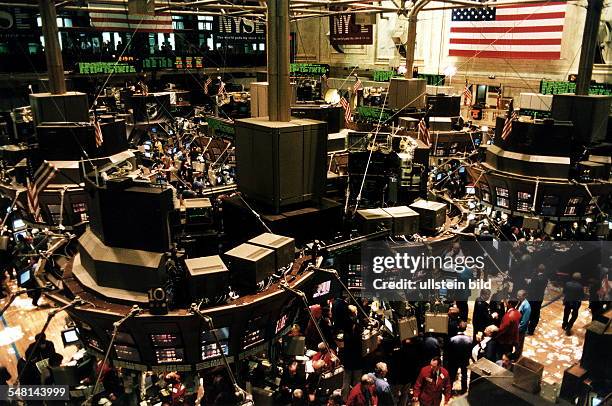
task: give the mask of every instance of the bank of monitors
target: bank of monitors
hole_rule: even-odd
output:
[[[203,361],[216,358],[221,356],[221,350],[222,349],[224,355],[229,355],[229,330],[228,326],[223,328],[218,328],[214,330],[207,330],[202,332],[201,337],[201,357]],[[220,350],[217,344],[213,332],[215,333],[221,348]]]

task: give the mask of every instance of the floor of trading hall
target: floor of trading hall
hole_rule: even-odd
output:
[[[549,284],[546,296],[554,301],[545,301],[542,309],[540,322],[534,335],[526,337],[523,355],[543,364],[545,369],[543,378],[547,381],[561,383],[564,369],[580,361],[585,333],[585,327],[591,320],[591,316],[588,306],[588,302],[583,302],[579,315],[573,329],[573,335],[567,336],[561,328],[563,309],[562,299],[560,299],[560,289]],[[0,319],[2,323],[0,327],[0,365],[6,365],[13,378],[11,382],[17,377],[16,367],[18,357],[24,355],[27,348],[34,341],[34,337],[43,327],[52,308],[44,298],[39,299],[40,307],[34,307],[30,298],[25,295],[17,298]],[[76,351],[76,346],[65,347],[62,342],[60,333],[65,327],[66,313],[59,313],[52,319],[47,331],[47,338],[53,341],[57,351],[64,356],[64,361],[68,361]],[[0,300],[0,306],[5,306],[7,298]],[[473,302],[470,302],[470,317],[473,309]],[[471,330],[471,323],[467,329]]]

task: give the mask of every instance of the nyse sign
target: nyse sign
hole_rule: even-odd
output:
[[[243,17],[227,16],[220,16],[215,20],[216,24],[215,28],[217,39],[221,40],[240,41],[265,41],[265,22],[263,21],[251,19]]]
[[[335,45],[369,45],[373,44],[373,25],[361,25],[355,24],[355,14],[343,14],[341,15],[334,15],[330,16],[330,44]]]

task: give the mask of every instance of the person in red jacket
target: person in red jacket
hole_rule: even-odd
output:
[[[497,359],[500,359],[504,353],[512,353],[514,347],[519,343],[519,326],[521,318],[521,313],[515,308],[518,304],[518,299],[508,299],[506,303],[507,310],[503,317],[498,333],[496,337],[498,345],[498,350]]]
[[[351,390],[347,399],[346,406],[378,406],[378,400],[375,391],[374,378],[367,374],[361,377],[361,381],[356,385]]]
[[[422,368],[414,386],[413,397],[413,401],[419,401],[421,406],[439,406],[442,401],[442,395],[444,395],[444,401],[446,405],[450,401],[452,384],[451,384],[448,371],[444,368],[440,366],[440,357],[433,357],[429,365]]]

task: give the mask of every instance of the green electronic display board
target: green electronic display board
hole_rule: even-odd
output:
[[[390,71],[392,70],[386,71],[374,71],[373,76],[373,81],[384,82],[388,82],[393,77],[401,76],[402,75],[398,75],[395,71]]]
[[[383,110],[379,107],[367,106],[357,106],[357,112],[360,118],[365,120],[369,122],[384,122],[388,120],[393,114],[392,110],[385,109]],[[381,115],[381,110],[382,110],[382,114]]]
[[[149,56],[141,59],[130,56],[125,56],[119,61],[113,61],[79,62],[77,71],[81,74],[99,74],[122,73],[133,73],[145,71],[160,70],[179,70],[200,69],[204,68],[204,56]]]
[[[324,75],[329,76],[330,72],[330,66],[326,64],[306,63],[291,63],[290,66],[290,74],[293,76],[320,76]]]
[[[555,81],[541,80],[540,85],[540,94],[552,94],[575,93],[576,89],[576,82],[559,81]],[[612,84],[602,83],[592,83],[589,89],[589,94],[596,95],[612,95]]]
[[[434,86],[443,86],[445,83],[445,75],[435,74],[418,73],[418,78],[421,79],[425,79],[427,83],[427,85]]]
[[[78,62],[78,74],[96,74],[101,73],[105,74],[116,73],[133,73],[137,72],[136,67],[132,64],[124,62]]]
[[[233,139],[235,133],[235,129],[232,123],[218,118],[212,117],[207,117],[206,120],[209,130],[212,130],[216,136]]]

